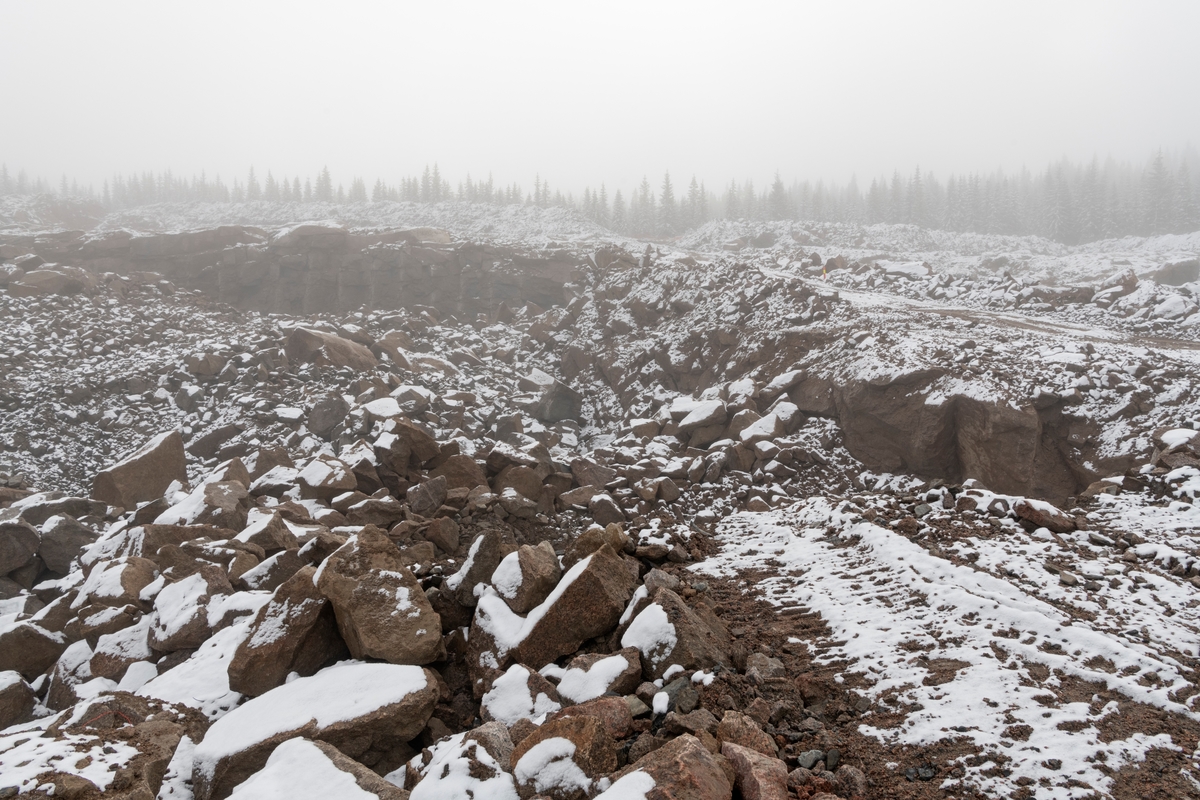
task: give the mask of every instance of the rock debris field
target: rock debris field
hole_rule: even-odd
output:
[[[315,222],[286,207],[204,205],[140,208],[78,230],[27,212],[0,232],[0,797],[585,799],[628,800],[1200,797],[1200,235],[1121,240],[1071,248],[1030,238],[961,236],[906,227],[713,222],[670,243],[629,241],[562,210],[488,211],[408,203],[326,208]]]

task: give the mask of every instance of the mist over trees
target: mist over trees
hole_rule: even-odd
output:
[[[48,194],[90,200],[112,210],[166,202],[375,203],[385,202],[468,203],[568,208],[616,232],[647,238],[671,238],[713,219],[794,220],[864,224],[909,224],[925,228],[990,234],[1039,235],[1068,245],[1128,235],[1184,233],[1200,230],[1200,186],[1193,174],[1198,163],[1194,151],[1172,156],[1159,150],[1143,165],[1105,161],[1074,162],[1064,159],[1039,172],[954,174],[944,180],[920,170],[877,177],[864,186],[855,177],[845,184],[794,180],[788,183],[777,173],[769,186],[757,188],[752,180],[734,181],[714,192],[693,174],[680,189],[668,171],[653,183],[648,175],[630,189],[585,186],[580,197],[553,186],[539,174],[528,192],[516,183],[503,186],[470,175],[452,184],[435,164],[391,184],[378,177],[369,189],[363,177],[352,176],[348,188],[334,181],[327,166],[313,177],[275,175],[269,169],[261,179],[252,166],[244,178],[229,182],[203,173],[186,178],[168,171],[112,176],[98,189],[62,178],[57,186],[0,165],[0,196]]]

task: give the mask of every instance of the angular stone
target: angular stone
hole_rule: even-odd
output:
[[[430,516],[445,502],[448,490],[447,481],[443,475],[420,483],[408,489],[406,500],[414,513],[423,516]]]
[[[653,779],[654,789],[645,795],[650,800],[731,800],[733,788],[730,781],[714,755],[708,751],[696,737],[684,734],[642,756],[615,776],[618,781],[633,772],[643,773]]]
[[[430,472],[430,478],[445,477],[448,491],[458,488],[472,489],[478,486],[487,486],[487,478],[483,468],[472,457],[461,454],[451,456],[442,464]]]
[[[335,427],[343,422],[350,410],[350,406],[339,393],[331,393],[316,401],[311,411],[308,413],[306,423],[309,430],[319,437],[328,441]]]
[[[620,523],[607,523],[604,527],[598,526],[591,526],[570,543],[564,556],[564,566],[568,568],[605,545],[609,545],[615,552],[624,552],[630,543],[630,539],[623,531]]]
[[[768,757],[754,750],[727,741],[722,744],[721,752],[732,764],[736,775],[735,786],[745,800],[788,800],[789,796],[787,786],[788,770],[784,762],[772,757]]]
[[[652,603],[640,611],[622,636],[621,646],[635,646],[641,651],[644,674],[649,679],[659,678],[672,664],[678,664],[688,670],[730,666],[731,638],[721,621],[702,603],[691,609],[678,595],[666,588],[660,588],[655,594]]]
[[[464,606],[474,608],[477,602],[475,587],[479,584],[489,582],[502,560],[515,549],[510,534],[499,528],[488,528],[472,542],[467,558],[457,572],[447,578],[444,584],[446,589],[454,593],[459,603]]]
[[[618,695],[628,695],[635,691],[642,680],[640,653],[636,648],[628,647],[611,654],[595,653],[580,654],[569,662],[565,673],[559,682],[558,691],[565,701],[579,703],[610,693]]]
[[[285,351],[290,362],[295,363],[313,363],[318,366],[349,367],[357,371],[371,370],[378,365],[378,360],[370,350],[362,345],[329,333],[297,327],[290,334],[285,345]]]
[[[546,599],[562,577],[562,571],[552,545],[544,541],[535,546],[523,545],[515,552],[510,553],[503,559],[492,574],[490,582],[513,611],[519,614],[527,613]]]
[[[67,639],[62,634],[50,632],[31,622],[26,621],[11,624],[0,631],[0,672],[12,670],[18,672],[27,680],[32,681],[51,667],[67,647]]]
[[[207,605],[214,596],[232,594],[232,589],[223,570],[218,565],[204,564],[194,573],[163,588],[155,598],[154,609],[149,631],[149,644],[154,649],[163,652],[198,648],[212,633],[208,620]]]
[[[357,488],[357,479],[351,469],[342,461],[328,454],[321,454],[314,458],[300,472],[296,479],[303,497],[311,499],[320,499],[328,502],[338,495]]]
[[[134,509],[137,504],[162,497],[171,483],[177,481],[182,486],[187,486],[186,458],[182,437],[178,431],[170,431],[154,437],[142,447],[126,458],[96,475],[91,494],[93,499],[126,509]]]
[[[271,555],[281,550],[299,548],[299,542],[297,538],[278,513],[273,512],[268,515],[262,515],[258,517],[241,531],[236,537],[237,541],[255,545],[262,548],[265,554]]]
[[[716,738],[723,743],[728,743],[752,750],[773,758],[777,755],[778,749],[775,743],[752,718],[740,712],[733,710],[727,710],[717,727]]]
[[[633,731],[633,717],[628,705],[622,697],[612,696],[602,696],[569,706],[551,716],[548,721],[579,716],[590,716],[599,720],[610,737],[615,740],[628,738]]]
[[[514,746],[511,758],[514,776],[519,787],[528,787],[536,792],[561,797],[577,796],[571,790],[572,778],[577,778],[569,766],[557,766],[561,757],[550,760],[548,769],[546,762],[548,752],[563,752],[559,740],[564,740],[574,746],[570,759],[586,778],[594,780],[606,776],[617,768],[617,753],[615,743],[600,720],[591,716],[576,716],[546,722]]]
[[[299,798],[311,795],[315,786],[328,787],[335,786],[347,796],[380,798],[378,800],[408,800],[408,792],[388,782],[362,764],[347,757],[334,747],[324,742],[297,738],[282,743],[272,752],[263,768],[236,787],[230,797],[236,800],[257,800],[264,797],[282,797]]]
[[[0,730],[19,723],[24,722],[31,718],[35,703],[35,695],[33,689],[25,682],[16,670],[0,672]]]
[[[383,531],[368,525],[324,562],[318,581],[318,589],[333,603],[339,629],[354,658],[379,658],[395,664],[428,664],[442,656],[441,621],[430,605],[416,578],[405,564],[400,552]]]
[[[571,472],[579,486],[589,486],[603,487],[615,480],[617,476],[617,471],[610,467],[604,466],[583,458],[577,458],[571,462]]]
[[[605,492],[596,494],[588,501],[588,508],[596,522],[603,526],[615,523],[625,523],[625,515],[612,496]]]
[[[1044,527],[1056,533],[1067,533],[1075,530],[1076,526],[1073,518],[1049,504],[1042,501],[1031,501],[1023,500],[1015,503],[1013,510],[1018,517],[1029,522],[1038,527]]]
[[[83,547],[95,541],[98,534],[69,516],[57,515],[47,520],[42,527],[40,545],[37,552],[50,572],[65,576],[70,570],[72,561],[78,556]],[[0,538],[5,535],[0,527]]]

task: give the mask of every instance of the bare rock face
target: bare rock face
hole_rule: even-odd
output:
[[[295,672],[304,677],[314,674],[320,667],[340,657],[347,649],[338,632],[333,606],[312,583],[317,568],[307,565],[276,589],[271,600],[254,615],[249,633],[235,651],[228,668],[230,688],[245,695],[258,696],[282,684],[290,673]]]
[[[430,605],[417,580],[401,557],[400,552],[383,531],[368,525],[325,561],[318,582],[319,591],[334,605],[338,627],[354,658],[378,658],[397,664],[426,664],[438,659],[442,652],[440,618]]]
[[[360,344],[329,333],[303,328],[295,328],[289,336],[285,346],[285,351],[290,361],[300,363],[313,363],[318,366],[347,367],[360,371],[372,369],[378,365],[378,360],[369,349]]]
[[[620,773],[614,783],[614,787],[634,773],[641,773],[653,780],[653,786],[645,794],[647,800],[731,800],[733,787],[717,760],[695,736],[684,734],[643,756]],[[643,787],[645,783],[634,783],[635,778],[627,785]]]
[[[178,431],[171,431],[157,435],[141,448],[121,461],[96,475],[91,494],[92,499],[130,510],[139,503],[161,498],[171,483],[177,481],[183,486],[187,486],[186,458],[182,437]]]
[[[622,636],[621,644],[638,648],[642,655],[643,671],[648,680],[659,678],[671,664],[678,664],[687,669],[711,669],[716,666],[729,667],[730,635],[715,614],[705,606],[689,607],[675,592],[661,587],[656,593],[651,604],[642,609]]]
[[[579,784],[588,779],[594,780],[607,775],[617,768],[617,757],[615,743],[600,720],[592,716],[576,716],[548,721],[515,745],[511,757],[518,790],[524,796],[531,796],[536,793],[561,798],[585,797],[590,792]],[[556,762],[569,760],[575,767]],[[551,764],[557,768],[548,769]]]
[[[264,767],[271,753],[284,741],[300,737],[326,742],[347,756],[384,773],[401,765],[409,751],[406,746],[427,724],[439,694],[436,674],[420,667],[373,663],[338,665],[274,689],[234,709],[211,726],[194,752],[193,777],[195,800],[222,800],[239,784]]]

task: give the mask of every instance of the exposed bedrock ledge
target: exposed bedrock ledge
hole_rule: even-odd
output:
[[[140,236],[121,231],[97,236],[74,232],[35,237],[10,237],[0,240],[0,253],[35,253],[50,262],[123,275],[157,271],[178,286],[201,291],[212,298],[243,309],[298,314],[351,311],[363,307],[383,309],[428,305],[458,315],[493,312],[502,304],[517,308],[529,301],[545,308],[564,302],[563,286],[574,278],[583,258],[567,250],[526,251],[502,246],[451,241],[447,232],[427,229],[362,234],[328,226],[308,225],[274,233],[253,227],[228,226],[197,232]]]
[[[790,392],[790,399],[806,413],[837,418],[849,452],[872,469],[937,477],[956,482],[974,477],[993,490],[1060,501],[1077,493],[1102,474],[1122,473],[1133,464],[1132,458],[1104,459],[1098,456],[1094,440],[1100,428],[1093,422],[1068,415],[1060,403],[1039,410],[1031,406],[1018,408],[1007,402],[984,400],[960,394],[929,402],[941,370],[921,370],[884,381],[855,381],[842,384],[826,377],[809,377]]]

